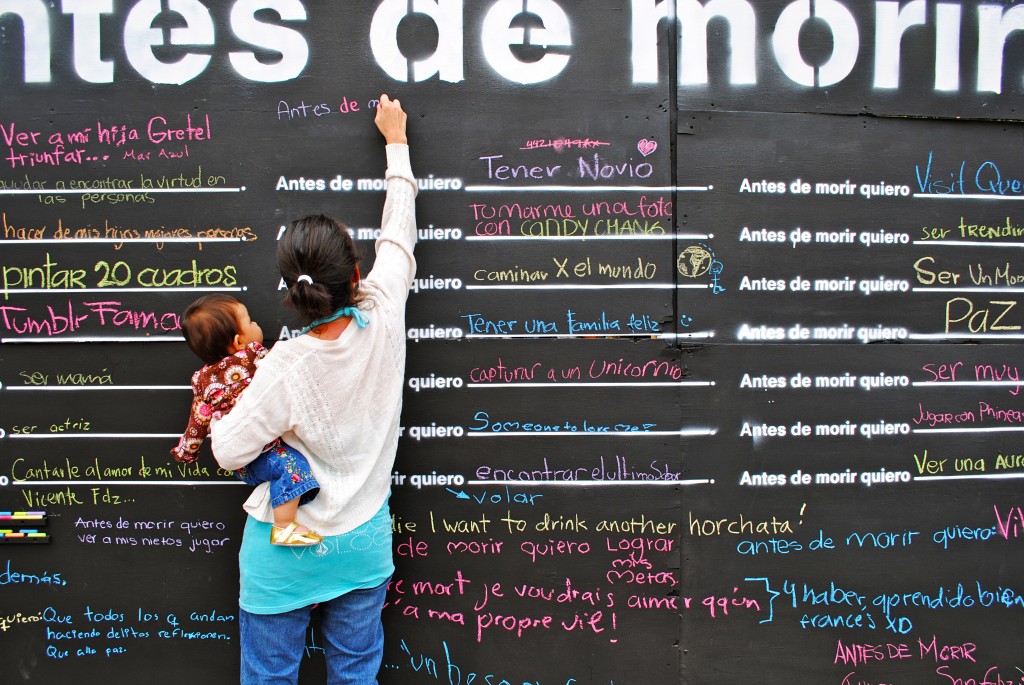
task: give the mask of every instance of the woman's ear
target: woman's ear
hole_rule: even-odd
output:
[[[351,281],[352,286],[357,286],[361,280],[361,275],[358,263],[357,265],[355,265]]]

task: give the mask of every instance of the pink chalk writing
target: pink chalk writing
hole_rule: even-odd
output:
[[[91,162],[101,162],[109,159],[110,148],[125,148],[123,155],[124,159],[148,160],[155,152],[157,157],[174,158],[189,156],[187,144],[205,142],[214,139],[209,114],[193,120],[190,113],[186,113],[183,119],[158,115],[150,117],[145,126],[140,128],[128,124],[97,121],[95,125],[69,130],[55,130],[48,133],[32,130],[21,130],[16,122],[0,123],[0,136],[10,150],[4,158],[12,169],[42,167],[81,166]],[[149,146],[162,146],[154,149],[144,149]]]
[[[529,140],[519,149],[524,150],[547,148],[553,148],[557,150],[577,148],[587,149],[610,145],[610,143],[601,141],[593,140],[588,137],[584,139],[574,138],[539,139]]]

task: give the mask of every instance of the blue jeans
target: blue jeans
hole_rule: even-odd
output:
[[[276,507],[299,497],[299,504],[305,504],[315,498],[319,491],[319,483],[312,474],[307,460],[302,454],[279,439],[247,465],[236,472],[239,478],[248,484],[255,486],[265,482],[269,483],[271,506]]]
[[[386,581],[375,588],[354,591],[320,604],[321,628],[327,665],[328,685],[376,685],[383,654],[383,630],[381,614],[388,585]],[[253,614],[240,609],[241,685],[294,685],[297,681],[300,662],[305,650],[307,629],[314,604],[303,608],[279,614]]]

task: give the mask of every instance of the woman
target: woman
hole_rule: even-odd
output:
[[[247,465],[267,442],[279,436],[305,456],[321,488],[318,498],[300,508],[295,520],[325,537],[321,545],[301,551],[267,545],[273,514],[266,486],[259,486],[245,504],[248,515],[240,553],[240,623],[243,684],[296,683],[311,609],[319,604],[330,684],[375,684],[384,649],[380,614],[393,568],[389,509],[390,479],[398,441],[405,359],[404,307],[416,268],[414,257],[416,183],[410,168],[406,132],[406,115],[399,102],[382,95],[374,120],[387,142],[387,192],[375,265],[364,281],[360,279],[355,248],[348,231],[331,217],[317,215],[294,221],[279,241],[277,261],[288,290],[285,300],[310,322],[303,334],[277,343],[260,364],[254,379],[230,414],[212,424],[212,449],[222,468],[234,470]]]

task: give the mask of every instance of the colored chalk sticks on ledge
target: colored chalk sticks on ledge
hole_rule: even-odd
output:
[[[48,522],[46,511],[0,511],[0,545],[9,544],[32,544],[49,543],[51,539],[48,533],[40,530],[36,527],[30,528],[26,526],[46,526]]]
[[[0,529],[0,545],[11,544],[30,544],[49,543],[51,540],[49,534],[35,529]]]

